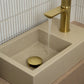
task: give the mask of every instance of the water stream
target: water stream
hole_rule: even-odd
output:
[[[50,51],[49,48],[50,50],[50,36],[52,23],[52,19],[48,19],[48,56]]]

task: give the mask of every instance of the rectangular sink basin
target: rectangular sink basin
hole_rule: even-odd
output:
[[[65,41],[57,37],[52,34],[50,36],[50,45],[49,43],[50,48],[48,49],[48,37],[48,33],[40,29],[36,28],[37,29],[33,29],[15,38],[0,46],[0,52],[2,56],[3,54],[3,56],[0,61],[1,62],[0,67],[2,68],[0,73],[2,77],[9,81],[10,83],[15,84],[49,84],[53,82],[51,81],[54,81],[53,77],[52,77],[55,74],[53,69],[53,71],[49,68],[53,66],[55,67],[53,62],[52,64],[51,61],[51,60],[55,59],[52,57],[55,57],[59,54],[64,50],[68,48],[67,47],[71,45],[71,43]],[[32,68],[29,66],[28,66],[27,62],[26,62],[29,57],[31,57],[32,56],[38,56],[42,58],[43,60],[43,64],[37,68]],[[45,75],[51,75],[51,77],[44,80],[44,76],[46,78],[47,76]],[[51,70],[51,73],[45,70]],[[43,73],[46,72],[46,74]],[[48,50],[49,50],[49,54],[48,51]],[[52,72],[52,75],[51,74]]]

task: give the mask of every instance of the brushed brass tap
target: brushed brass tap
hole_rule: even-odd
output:
[[[64,32],[69,32],[70,30],[70,18],[71,4],[71,0],[61,0],[61,6],[58,7],[49,11],[44,14],[46,17],[51,18],[55,17],[56,15],[61,14],[60,27],[60,31],[66,33]]]

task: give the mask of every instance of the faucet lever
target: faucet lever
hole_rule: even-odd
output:
[[[61,6],[58,7],[49,11],[43,14],[47,17],[50,18],[52,18],[61,13],[66,11],[66,9],[61,8]]]

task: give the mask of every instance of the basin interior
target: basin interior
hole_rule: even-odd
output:
[[[48,33],[42,30],[38,29],[38,30],[29,31],[24,34],[17,37],[12,40],[11,40],[4,45],[0,48],[0,52],[1,52],[12,59],[25,66],[26,67],[30,68],[32,70],[28,65],[27,62],[26,62],[29,57],[34,56],[38,56],[42,58],[43,59],[43,63],[44,63],[51,58],[66,48],[70,45],[72,44],[70,43],[65,41],[51,34],[50,37],[50,47],[48,50]],[[49,49],[49,54],[48,52]]]

